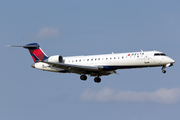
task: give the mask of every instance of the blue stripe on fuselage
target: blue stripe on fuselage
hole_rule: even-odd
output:
[[[111,70],[124,69],[138,68],[151,67],[158,67],[163,65],[138,65],[136,66],[103,66],[103,70],[107,70],[107,71]]]

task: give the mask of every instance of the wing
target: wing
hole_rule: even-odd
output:
[[[96,72],[102,69],[104,67],[96,66],[86,66],[82,65],[84,66],[80,65],[68,64],[60,63],[50,62],[42,61],[40,62],[46,63],[52,66],[53,67],[59,68],[62,69],[67,70],[71,72],[78,71],[95,71]]]
[[[108,74],[117,73],[114,71],[105,71],[103,70],[103,66],[86,66],[70,64],[59,63],[49,62],[43,61],[39,61],[45,63],[46,63],[52,66],[53,67],[63,69],[73,73],[82,74],[90,74],[92,76],[96,76],[101,75],[99,76],[104,75],[110,75]]]

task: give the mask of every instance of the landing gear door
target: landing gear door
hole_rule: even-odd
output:
[[[144,57],[144,63],[147,63],[145,64],[149,63],[149,54],[147,52]]]

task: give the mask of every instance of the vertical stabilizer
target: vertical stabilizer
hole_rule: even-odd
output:
[[[49,57],[43,52],[43,51],[40,47],[38,43],[30,43],[32,44],[28,44],[25,46],[22,47],[28,49],[35,63],[39,61],[43,61]]]

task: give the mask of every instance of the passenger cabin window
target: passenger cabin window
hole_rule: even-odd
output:
[[[154,56],[166,56],[166,54],[162,53],[155,53]]]

